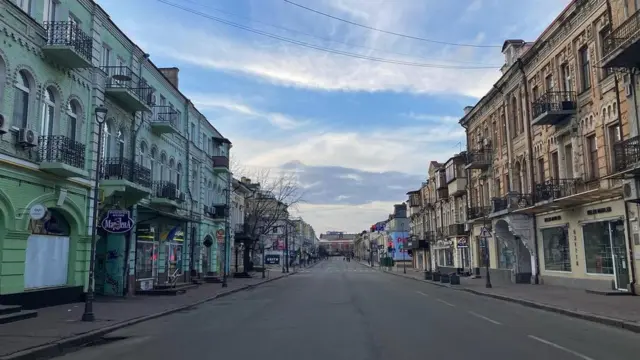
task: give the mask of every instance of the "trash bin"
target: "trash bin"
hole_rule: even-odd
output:
[[[454,273],[450,274],[450,284],[453,285],[460,285],[460,277],[458,274]]]
[[[441,274],[438,272],[434,272],[432,275],[432,280],[435,281],[440,281],[441,277]]]
[[[442,283],[449,283],[450,279],[450,274],[441,274],[440,281]]]
[[[433,277],[433,275],[431,271],[425,271],[424,274],[424,280],[431,280]]]

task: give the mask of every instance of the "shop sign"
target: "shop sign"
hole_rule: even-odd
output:
[[[101,227],[106,231],[110,233],[125,233],[129,231],[133,228],[133,222],[130,216],[130,212],[126,210],[109,210],[103,219],[101,223]]]
[[[47,210],[47,209],[44,205],[40,204],[34,204],[29,210],[29,214],[32,220],[37,220],[35,221],[41,220],[45,217]]]
[[[265,264],[272,265],[278,265],[280,262],[280,256],[278,255],[265,255]]]
[[[460,248],[468,248],[468,239],[465,237],[461,238],[458,238],[457,241],[457,247]]]
[[[224,240],[225,233],[223,229],[220,229],[216,231],[216,236],[218,241],[220,241]]]

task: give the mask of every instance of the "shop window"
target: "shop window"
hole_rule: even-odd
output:
[[[516,255],[513,248],[509,242],[496,236],[497,249],[498,255],[498,269],[514,269],[516,262]]]
[[[541,230],[543,241],[544,263],[546,270],[553,271],[562,271],[571,272],[571,265],[570,248],[568,236],[568,229],[564,226],[558,226],[560,227],[547,228]]]
[[[587,273],[594,274],[614,274],[613,254],[623,259],[626,255],[624,236],[624,226],[622,221],[604,221],[585,224],[583,227],[583,235],[586,267]]]
[[[62,214],[54,209],[49,209],[46,216],[42,220],[30,222],[30,227],[31,235],[28,237],[25,257],[24,288],[31,289],[47,287],[62,286],[67,284],[70,226]]]

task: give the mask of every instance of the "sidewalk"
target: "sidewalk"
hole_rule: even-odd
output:
[[[263,280],[260,273],[254,273],[251,279],[230,278],[226,289],[219,284],[204,284],[189,290],[185,294],[174,296],[137,296],[129,298],[97,298],[94,304],[96,322],[84,322],[80,321],[84,308],[84,303],[69,304],[40,309],[36,318],[0,325],[0,360],[17,358],[24,353],[36,351],[40,353],[58,352],[70,343],[77,345],[88,342],[118,328],[172,313],[239,291],[295,274],[293,271],[287,274],[271,271],[269,277]]]
[[[465,277],[461,278],[461,285],[450,285],[432,281],[424,280],[424,273],[409,268],[405,275],[400,268],[398,271],[383,270],[384,272],[395,275],[414,279],[435,285],[472,293],[478,295],[491,297],[561,314],[619,327],[636,332],[640,332],[640,297],[632,296],[607,296],[587,293],[585,290],[545,285],[495,285],[489,289],[485,288],[485,278],[473,279]]]

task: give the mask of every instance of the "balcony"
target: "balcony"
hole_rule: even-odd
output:
[[[158,135],[174,133],[179,133],[178,124],[178,112],[170,106],[153,106],[153,114],[152,118],[150,122],[152,132]]]
[[[470,220],[474,220],[478,219],[482,220],[486,217],[488,217],[491,212],[491,207],[485,206],[475,206],[467,209],[467,219]]]
[[[152,183],[152,191],[150,201],[152,205],[163,207],[178,208],[180,200],[180,192],[176,184],[168,181],[157,181]]]
[[[217,155],[211,156],[211,157],[213,169],[215,172],[228,172],[229,170],[229,159],[227,156],[221,155]]]
[[[542,212],[575,207],[585,204],[603,200],[617,196],[620,194],[622,182],[618,179],[608,179],[604,178],[587,181],[580,179],[553,179],[546,181],[542,184],[536,184],[533,198],[534,202],[534,206],[518,211],[525,213],[538,213]]]
[[[206,215],[214,219],[223,219],[229,216],[229,210],[227,206],[223,204],[215,204],[217,205],[205,206],[205,211]]]
[[[120,158],[109,158],[102,160],[100,167],[100,186],[106,196],[117,196],[126,199],[128,202],[135,203],[148,196],[152,193],[151,170],[131,160],[119,157]]]
[[[115,100],[122,107],[131,112],[142,111],[150,112],[152,107],[152,99],[153,89],[127,66],[106,66],[101,69],[106,73],[107,77],[105,85],[105,94]]]
[[[417,250],[421,249],[424,250],[428,250],[429,248],[429,242],[423,239],[417,239],[413,240],[409,240],[410,244],[409,248],[413,250]]]
[[[465,178],[456,178],[449,182],[448,187],[448,194],[451,196],[461,196],[465,194],[466,193],[467,179]]]
[[[570,117],[576,114],[577,110],[576,93],[569,91],[547,91],[532,103],[532,113],[533,119],[531,124],[534,126],[541,125],[556,125],[566,120]]]
[[[88,68],[92,67],[92,61],[93,39],[82,31],[78,25],[72,22],[66,21],[54,21],[52,22],[44,22],[43,25],[46,31],[46,45],[43,46],[42,50],[45,55],[53,59],[59,64],[67,68],[77,69],[78,68]]]
[[[407,193],[409,196],[408,202],[409,202],[410,207],[420,207],[421,205],[419,192],[415,191],[414,191]]]
[[[85,157],[86,149],[85,144],[75,141],[65,136],[59,135],[47,135],[39,137],[37,153],[40,170],[65,178],[78,177],[88,178],[89,174],[85,169]]]
[[[464,236],[468,234],[465,230],[465,225],[462,223],[455,223],[449,225],[448,234],[450,236]]]
[[[640,45],[638,40],[640,39],[640,11],[637,11],[615,29],[604,39],[603,50],[604,55],[601,63],[602,67],[609,68],[629,68],[636,67],[638,62],[637,60],[640,56]]]
[[[530,207],[534,205],[533,198],[532,194],[524,194],[516,192],[511,192],[504,196],[496,198],[492,198],[492,209],[491,216],[499,216],[503,215],[508,212],[526,208]]]
[[[635,173],[640,172],[640,135],[626,140],[615,143],[613,147],[614,159],[615,172],[630,172]]]
[[[577,186],[580,179],[550,179],[541,184],[535,184],[535,188],[534,199],[536,203],[548,201],[551,201],[569,196],[577,193]]]
[[[491,166],[492,162],[492,155],[490,150],[478,150],[474,151],[467,152],[467,157],[466,162],[465,169],[475,169],[486,170]]]

